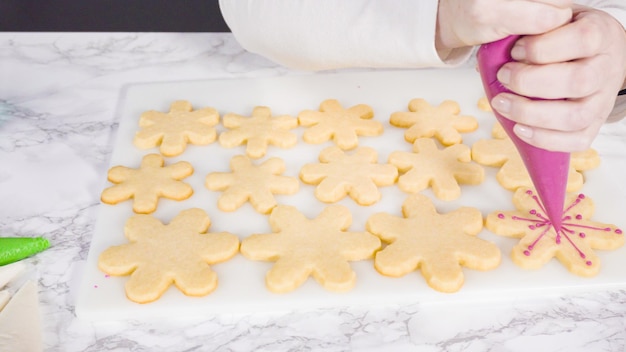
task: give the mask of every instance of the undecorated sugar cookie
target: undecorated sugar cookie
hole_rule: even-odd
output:
[[[143,157],[140,167],[136,169],[120,166],[113,166],[108,173],[108,180],[116,185],[106,188],[101,195],[101,200],[107,204],[115,204],[133,198],[133,210],[137,213],[151,213],[156,210],[159,198],[163,197],[179,201],[189,198],[193,193],[192,187],[180,180],[190,176],[194,170],[190,163],[182,161],[165,166],[163,157],[158,154],[150,154]]]
[[[492,131],[493,139],[482,139],[473,144],[472,149],[472,159],[481,165],[500,168],[496,174],[496,178],[500,185],[506,189],[514,191],[521,187],[533,188],[533,183],[521,157],[513,142],[508,136],[500,124],[496,123]],[[585,151],[571,153],[566,191],[573,192],[580,190],[585,182],[581,171],[593,169],[599,165],[600,159],[596,151],[592,149]]]
[[[297,142],[297,136],[289,130],[298,127],[298,119],[288,115],[272,116],[270,108],[262,106],[258,106],[253,109],[252,116],[248,117],[232,113],[224,115],[223,120],[223,124],[228,130],[221,133],[219,137],[219,142],[223,147],[230,148],[246,143],[246,155],[252,158],[262,158],[266,153],[269,145],[273,145],[282,148],[287,148],[295,146]]]
[[[241,253],[247,258],[253,260],[274,261],[275,263],[266,276],[266,285],[269,290],[276,293],[285,293],[300,287],[310,275],[326,289],[332,291],[348,291],[356,284],[356,275],[349,265],[349,261],[357,261],[372,258],[376,250],[380,249],[380,240],[375,236],[367,232],[347,232],[353,218],[348,208],[340,205],[327,206],[315,219],[308,219],[293,206],[279,205],[272,212],[269,219],[273,233],[265,234],[254,234],[242,240]]]
[[[192,208],[181,212],[167,225],[152,216],[143,214],[131,217],[126,223],[124,230],[129,243],[111,247],[102,252],[98,259],[98,266],[105,274],[130,277],[125,286],[126,294],[129,299],[138,303],[148,303],[156,300],[173,284],[185,294],[191,296],[204,296],[216,289],[218,283],[217,274],[211,270],[210,265],[228,260],[238,252],[239,238],[231,233],[207,233],[210,226],[210,219],[202,209]]]
[[[232,158],[230,164],[232,172],[214,172],[207,175],[205,184],[208,189],[218,191],[225,191],[218,200],[218,207],[223,211],[235,211],[248,200],[256,211],[263,214],[269,213],[277,204],[273,194],[296,194],[299,188],[299,182],[296,177],[280,176],[285,170],[285,162],[278,158],[271,158],[256,166],[247,156],[240,155]]]
[[[300,172],[300,179],[305,183],[316,185],[315,195],[319,200],[329,203],[336,202],[348,195],[360,205],[370,205],[380,200],[381,194],[377,187],[393,185],[399,172],[396,167],[390,164],[377,164],[377,153],[373,148],[365,147],[359,147],[349,154],[337,147],[330,147],[323,150],[319,156],[320,163],[312,163],[304,165]]]
[[[376,213],[367,220],[366,227],[370,232],[380,237],[382,241],[389,244],[375,255],[375,268],[383,275],[395,277],[402,276],[419,269],[429,285],[436,290],[444,292],[454,292],[459,290],[464,282],[462,266],[477,270],[492,270],[500,264],[501,256],[499,248],[494,244],[475,236],[483,229],[483,218],[478,208],[464,207],[445,214],[439,214],[430,199],[424,195],[416,194],[408,197],[402,205],[403,218],[386,213]]]
[[[479,165],[472,162],[470,150],[466,145],[458,144],[439,149],[433,139],[427,138],[416,139],[413,145],[413,152],[395,151],[389,155],[389,163],[397,167],[401,173],[398,180],[398,185],[400,189],[408,193],[416,193],[430,187],[437,198],[444,200],[454,200],[461,196],[461,184],[469,184],[473,185],[480,184],[484,179],[484,169]]]
[[[358,136],[377,136],[383,134],[383,125],[378,121],[372,119],[374,115],[372,108],[370,106],[363,104],[356,105],[349,108],[343,108],[337,100],[329,99],[322,102],[319,108],[319,111],[309,110],[302,111],[298,117],[300,125],[307,127],[303,135],[304,142],[315,144],[319,144],[332,139],[342,150],[349,150],[358,146]]]
[[[437,106],[432,106],[424,99],[417,98],[410,101],[408,106],[409,112],[394,112],[390,117],[390,123],[395,126],[404,128],[408,128],[405,134],[405,139],[409,142],[413,142],[419,138],[427,138],[434,137],[441,143],[447,146],[462,143],[462,138],[461,133],[465,133],[475,131],[478,127],[478,121],[472,116],[460,115],[460,108],[457,102],[450,100],[446,100]]]
[[[154,110],[147,111],[141,114],[139,124],[141,128],[136,134],[133,142],[138,148],[145,149],[160,146],[160,153],[166,156],[177,156],[184,152],[188,143],[196,145],[206,145],[215,141],[217,137],[217,132],[214,126],[218,124],[219,120],[219,114],[216,109],[208,107],[197,110],[193,110],[190,102],[183,100],[178,100],[171,104],[170,111],[166,113]]]

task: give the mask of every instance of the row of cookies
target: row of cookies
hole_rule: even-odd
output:
[[[126,296],[137,303],[146,303],[156,300],[173,284],[188,296],[201,296],[208,294],[217,288],[218,278],[211,265],[227,261],[239,253],[250,260],[275,262],[265,277],[266,286],[271,292],[284,293],[295,290],[311,276],[326,289],[331,291],[344,292],[354,288],[357,277],[348,262],[373,259],[375,271],[386,276],[399,277],[420,269],[429,286],[441,292],[456,292],[462,287],[464,280],[462,266],[477,270],[493,270],[501,263],[500,249],[494,244],[475,236],[483,229],[483,219],[479,210],[467,206],[445,214],[439,214],[430,199],[422,194],[408,196],[402,206],[403,217],[382,212],[371,215],[366,222],[366,231],[348,231],[352,221],[350,210],[342,205],[328,205],[316,218],[308,219],[293,206],[277,205],[268,217],[272,233],[248,235],[240,241],[237,235],[225,232],[217,233],[208,232],[211,222],[204,210],[196,208],[183,210],[166,225],[148,213],[135,215],[127,221],[124,231],[129,243],[110,247],[100,254],[98,262],[99,268],[108,275],[131,276],[125,285]]]
[[[480,185],[484,178],[483,167],[471,162],[470,149],[462,143],[439,149],[431,138],[421,138],[414,142],[412,152],[396,151],[389,154],[388,163],[379,164],[376,150],[369,147],[358,147],[352,151],[346,152],[335,146],[324,148],[319,155],[319,163],[307,163],[300,169],[299,177],[306,184],[316,185],[315,195],[318,200],[327,203],[334,203],[348,195],[360,205],[372,205],[382,197],[377,187],[394,185],[397,181],[399,189],[407,193],[417,193],[431,186],[435,196],[442,200],[455,200],[461,195],[460,184]],[[101,198],[104,203],[115,204],[133,198],[133,210],[138,213],[150,213],[156,210],[159,198],[163,197],[180,201],[189,198],[193,193],[191,186],[181,181],[195,171],[189,162],[181,161],[166,166],[164,158],[158,154],[149,154],[144,157],[138,169],[121,166],[112,167],[108,173],[108,180],[115,184],[103,190]],[[213,172],[207,175],[205,184],[208,189],[224,192],[217,202],[222,211],[233,211],[249,200],[259,213],[269,213],[276,204],[273,194],[295,194],[299,188],[298,178],[280,175],[286,170],[284,161],[274,156],[257,165],[247,156],[239,155],[232,158],[230,162],[231,172]],[[497,175],[499,182],[512,191],[520,187],[533,187],[530,179],[519,156],[508,139],[478,141],[473,148],[474,156],[489,166],[498,163],[502,168]],[[569,190],[575,191],[582,187],[582,174],[576,169],[589,164],[597,159],[582,153],[571,157]],[[484,162],[490,158],[496,162]]]
[[[382,198],[378,187],[395,185],[397,180],[399,188],[407,193],[417,193],[431,186],[435,196],[443,200],[453,200],[461,195],[460,184],[480,184],[484,178],[483,167],[470,161],[470,149],[461,143],[439,150],[432,139],[422,138],[415,142],[413,152],[396,151],[390,154],[388,163],[378,163],[377,151],[370,147],[358,147],[354,150],[346,152],[335,146],[328,147],[322,150],[319,156],[320,163],[309,163],[302,166],[298,176],[305,184],[316,185],[314,194],[317,199],[325,203],[335,203],[348,195],[358,204],[365,206],[374,204]],[[299,189],[299,178],[281,175],[285,170],[285,162],[276,156],[257,163],[246,155],[236,155],[230,161],[231,172],[210,172],[205,179],[205,186],[210,190],[223,192],[217,201],[221,211],[235,211],[248,200],[259,213],[267,214],[277,205],[274,194],[289,195],[297,193]],[[167,198],[180,201],[189,198],[193,193],[193,188],[182,180],[194,172],[193,166],[188,161],[181,161],[168,165],[160,154],[153,153],[144,156],[138,169],[115,165],[108,171],[108,180],[114,184],[102,191],[101,200],[108,204],[117,204],[132,198],[135,213],[153,213],[157,208],[159,198]]]
[[[258,106],[253,109],[251,116],[244,116],[233,113],[224,114],[222,124],[227,130],[218,135],[216,128],[220,118],[217,110],[209,107],[193,110],[190,102],[181,100],[172,103],[168,112],[152,110],[142,113],[139,122],[140,129],[136,134],[133,142],[138,148],[145,149],[157,147],[164,156],[177,156],[184,152],[187,144],[206,145],[218,140],[221,146],[228,148],[246,144],[246,154],[253,158],[259,158],[265,155],[269,144],[283,148],[293,147],[297,142],[297,136],[289,131],[299,126],[307,127],[302,137],[305,142],[315,144],[333,140],[337,146],[344,150],[357,148],[359,136],[379,136],[384,132],[382,123],[373,119],[373,109],[368,105],[362,103],[345,109],[336,99],[327,99],[320,104],[319,110],[305,110],[299,113],[297,118],[286,115],[273,116],[269,107]],[[478,128],[478,122],[474,117],[460,115],[460,108],[457,102],[449,100],[443,102],[438,106],[432,106],[423,99],[414,99],[409,102],[409,111],[392,113],[388,121],[394,126],[406,128],[405,139],[412,143],[415,139],[434,137],[446,146],[461,143],[461,133],[471,132]]]
[[[224,115],[222,124],[228,129],[219,135],[219,145],[230,148],[246,144],[246,155],[252,158],[259,158],[265,155],[269,144],[284,148],[293,147],[297,142],[297,136],[289,131],[299,126],[308,126],[302,137],[305,142],[316,144],[332,139],[339,148],[347,150],[358,147],[358,136],[373,136],[382,134],[383,128],[381,123],[372,119],[374,111],[368,105],[359,104],[346,109],[336,100],[329,99],[322,102],[318,111],[304,110],[295,118],[286,115],[272,116],[269,107],[255,107],[250,117],[231,113]],[[189,101],[175,101],[167,113],[151,110],[140,115],[140,128],[134,139],[134,144],[142,149],[158,147],[164,156],[179,156],[185,149],[187,143],[202,145],[211,143],[217,139],[217,130],[213,127],[219,123],[219,114],[214,108],[204,108],[193,111]],[[437,106],[433,106],[423,99],[417,98],[409,102],[408,111],[391,113],[389,121],[394,126],[406,128],[405,139],[412,144],[418,139],[433,137],[445,147],[463,142],[461,133],[471,132],[479,128],[475,117],[461,115],[458,103],[447,99]],[[497,123],[492,131],[493,139],[478,141],[472,148],[471,158],[483,166],[502,167],[497,175],[498,182],[507,189],[512,190],[523,186],[532,187],[532,183],[517,151],[503,129]],[[597,167],[600,161],[596,152],[591,149],[585,152],[573,153],[568,182],[568,192],[582,188],[583,178],[581,171]],[[478,106],[488,110],[488,104],[479,101]],[[454,197],[441,195],[440,199],[453,199]]]

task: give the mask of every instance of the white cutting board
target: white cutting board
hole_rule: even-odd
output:
[[[127,243],[123,233],[124,222],[132,215],[131,201],[115,205],[100,205],[84,276],[77,299],[76,312],[80,318],[92,320],[145,319],[156,317],[203,316],[220,313],[248,313],[346,306],[505,299],[519,296],[560,294],[612,288],[626,288],[626,247],[612,252],[598,252],[603,264],[600,274],[593,278],[581,278],[570,274],[556,259],[537,272],[522,270],[511,262],[508,255],[516,240],[497,236],[484,230],[478,235],[497,244],[502,251],[503,261],[497,270],[482,272],[465,269],[465,284],[459,292],[452,294],[439,293],[428,287],[419,271],[400,278],[385,277],[377,273],[371,260],[350,263],[357,274],[356,287],[347,293],[327,292],[311,278],[301,287],[290,293],[274,294],[265,289],[264,276],[273,263],[247,260],[239,254],[229,261],[211,266],[219,278],[218,288],[206,297],[186,297],[173,286],[157,301],[146,304],[137,304],[125,298],[124,285],[129,277],[108,277],[97,268],[97,258],[107,247]],[[374,146],[379,151],[379,162],[385,163],[390,152],[397,150],[411,151],[411,145],[403,139],[404,130],[388,123],[391,112],[406,111],[410,99],[423,98],[436,106],[447,98],[458,101],[464,114],[476,116],[480,124],[478,131],[464,135],[464,143],[470,146],[479,139],[488,138],[495,119],[488,113],[478,110],[477,101],[484,95],[477,72],[472,69],[358,72],[255,79],[212,80],[137,84],[127,86],[122,92],[118,110],[119,130],[110,164],[136,168],[145,154],[158,152],[158,148],[139,150],[132,143],[140,114],[148,110],[168,111],[171,101],[182,99],[190,101],[195,108],[214,107],[223,115],[230,112],[249,116],[254,106],[263,105],[271,108],[273,115],[296,115],[304,109],[316,109],[324,99],[335,98],[346,108],[361,103],[371,105],[376,118],[385,125],[385,133],[379,137],[360,137],[360,146]],[[229,149],[221,148],[217,142],[207,146],[189,146],[181,156],[166,159],[167,165],[183,159],[192,162],[195,173],[184,180],[194,188],[194,196],[183,202],[162,199],[154,216],[166,224],[181,210],[193,207],[203,208],[211,218],[210,232],[231,232],[242,239],[253,233],[271,233],[267,216],[256,213],[248,203],[232,214],[217,210],[216,203],[221,193],[204,188],[204,179],[209,172],[228,171],[231,156],[245,153],[245,146]],[[616,170],[606,161],[598,169],[584,173],[587,181],[582,191],[594,200],[597,206],[595,220],[626,227],[622,205],[626,196],[616,181],[626,179],[626,170]],[[496,168],[486,168],[486,181],[478,186],[462,186],[462,198],[451,202],[438,201],[429,190],[423,192],[433,200],[441,214],[463,206],[477,207],[485,216],[492,211],[512,209],[511,192],[502,188],[495,179]],[[366,219],[372,214],[383,211],[399,216],[406,194],[392,186],[381,188],[383,199],[373,206],[359,207],[349,197],[339,202],[351,209],[354,218],[350,231],[363,231]],[[282,157],[288,165],[284,175],[297,176],[302,164],[317,162],[319,151],[333,144],[308,145],[301,138],[304,127],[294,130],[299,136],[299,145],[286,151],[272,146],[263,160],[270,156]],[[277,196],[278,203],[294,205],[309,218],[316,217],[325,205],[313,198],[314,187],[301,184],[299,194],[292,196]],[[110,185],[102,174],[103,188]]]

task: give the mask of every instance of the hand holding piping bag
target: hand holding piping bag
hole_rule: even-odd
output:
[[[494,109],[496,116],[514,142],[524,161],[548,217],[556,230],[560,230],[569,161],[569,151],[585,150],[589,147],[614,105],[617,93],[623,87],[626,74],[626,33],[620,24],[605,17],[606,13],[583,7],[574,7],[572,21],[547,33],[525,37],[511,36],[495,42],[483,45],[478,52],[478,60],[484,87]],[[611,39],[602,41],[603,32]],[[606,67],[612,63],[616,68]]]
[[[491,99],[492,107],[501,115],[514,122],[513,132],[522,140],[534,146],[548,150],[570,152],[588,149],[612,110],[618,93],[624,86],[626,75],[626,32],[620,23],[603,11],[574,5],[572,21],[544,34],[525,36],[516,41],[511,50],[512,61],[502,66],[497,73],[497,78],[509,92],[498,94]]]

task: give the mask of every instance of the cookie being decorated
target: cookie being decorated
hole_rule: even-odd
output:
[[[210,219],[202,209],[194,208],[182,211],[168,224],[164,224],[150,215],[136,215],[128,220],[124,229],[125,235],[130,243],[111,247],[102,252],[98,260],[98,266],[105,274],[130,277],[125,286],[126,295],[131,300],[138,303],[148,303],[156,300],[173,284],[185,294],[191,296],[204,296],[216,289],[218,282],[216,273],[210,269],[210,265],[228,260],[237,253],[239,246],[239,237],[229,233],[208,233]]]
[[[447,146],[462,143],[462,137],[461,133],[465,133],[475,131],[478,127],[478,121],[472,116],[460,115],[460,107],[457,102],[450,100],[446,100],[437,106],[431,106],[426,100],[417,98],[410,101],[408,106],[409,112],[394,112],[390,117],[390,123],[395,126],[404,128],[408,128],[405,133],[405,139],[409,142],[413,142],[417,139],[434,137],[442,144]]]
[[[159,198],[163,197],[179,201],[189,198],[193,193],[192,187],[181,181],[192,174],[194,170],[190,163],[182,161],[165,166],[163,157],[158,154],[149,154],[143,157],[140,167],[136,169],[120,166],[113,166],[108,173],[108,180],[116,185],[106,188],[101,195],[101,200],[107,204],[115,204],[133,198],[133,212],[145,214],[154,212],[157,207]]]
[[[462,266],[477,270],[491,270],[499,265],[501,258],[500,251],[496,245],[475,236],[483,229],[483,217],[477,208],[463,207],[445,214],[438,213],[430,199],[424,195],[416,194],[408,197],[402,205],[403,218],[386,213],[376,213],[367,220],[366,227],[370,232],[378,236],[388,245],[375,255],[375,267],[381,274],[394,277],[400,277],[419,269],[429,285],[436,290],[444,292],[454,292],[459,290],[464,282]]]
[[[190,102],[183,100],[172,102],[169,113],[152,110],[148,111],[141,114],[139,124],[141,130],[137,132],[133,141],[135,146],[142,149],[146,149],[159,146],[160,153],[166,156],[176,156],[182,154],[186,148],[187,144],[202,145],[206,145],[215,141],[217,137],[217,133],[214,126],[218,124],[219,120],[219,114],[216,109],[208,107],[197,110],[193,110]]]
[[[433,139],[427,138],[416,139],[413,145],[413,152],[407,152],[397,151],[390,154],[389,163],[397,167],[401,174],[398,180],[398,185],[400,189],[408,193],[417,193],[431,186],[436,197],[443,200],[454,200],[461,196],[461,184],[469,184],[473,185],[480,184],[484,179],[484,171],[481,166],[472,162],[470,148],[462,144],[458,144],[439,149]]]
[[[395,166],[388,164],[378,164],[377,152],[373,148],[365,147],[359,147],[349,154],[337,147],[330,147],[323,150],[319,156],[320,163],[305,164],[300,171],[300,179],[307,184],[317,185],[315,195],[319,200],[329,203],[336,202],[348,195],[360,205],[372,205],[382,197],[378,187],[393,185],[399,172]]]
[[[485,225],[489,230],[499,235],[520,239],[519,243],[513,249],[511,255],[513,261],[522,268],[529,269],[539,269],[553,258],[557,258],[570,272],[580,276],[594,276],[600,271],[600,260],[593,249],[608,250],[613,250],[625,244],[623,231],[614,225],[601,223],[590,220],[594,212],[594,206],[591,199],[582,194],[568,193],[565,202],[561,231],[557,233],[547,217],[535,192],[527,188],[519,188],[513,196],[513,202],[517,210],[507,211],[497,211],[488,215]]]
[[[224,115],[223,120],[223,124],[228,130],[221,133],[219,137],[219,144],[229,149],[246,143],[246,155],[252,158],[262,158],[266,153],[269,145],[273,145],[281,148],[286,148],[293,147],[297,142],[297,136],[289,130],[298,127],[298,120],[288,115],[272,116],[270,108],[262,106],[258,106],[253,109],[252,116],[248,117],[232,113]]]
[[[246,156],[240,155],[232,158],[230,164],[232,172],[214,172],[207,175],[205,184],[208,189],[218,191],[225,191],[218,200],[218,207],[224,211],[235,211],[248,200],[257,212],[265,214],[270,212],[277,204],[273,194],[296,194],[299,188],[298,178],[279,175],[285,171],[285,162],[278,158],[271,158],[257,166]]]
[[[283,293],[291,291],[303,284],[310,275],[327,290],[336,291],[348,291],[356,284],[356,275],[349,265],[349,261],[356,261],[371,258],[380,247],[380,239],[367,232],[347,232],[352,220],[350,209],[339,205],[333,205],[324,209],[320,215],[313,219],[308,219],[293,206],[279,205],[272,212],[269,219],[273,233],[265,234],[254,234],[242,240],[241,253],[247,258],[253,260],[272,261],[276,262],[266,275],[265,283],[268,289],[276,293]]]
[[[302,111],[298,116],[299,123],[307,128],[303,135],[304,142],[315,144],[319,144],[333,139],[337,146],[344,150],[352,149],[358,146],[358,140],[359,136],[377,136],[383,134],[383,125],[378,121],[372,119],[374,115],[372,108],[370,106],[363,104],[356,105],[346,109],[336,100],[329,99],[322,102],[319,108],[319,111],[309,110]]]

